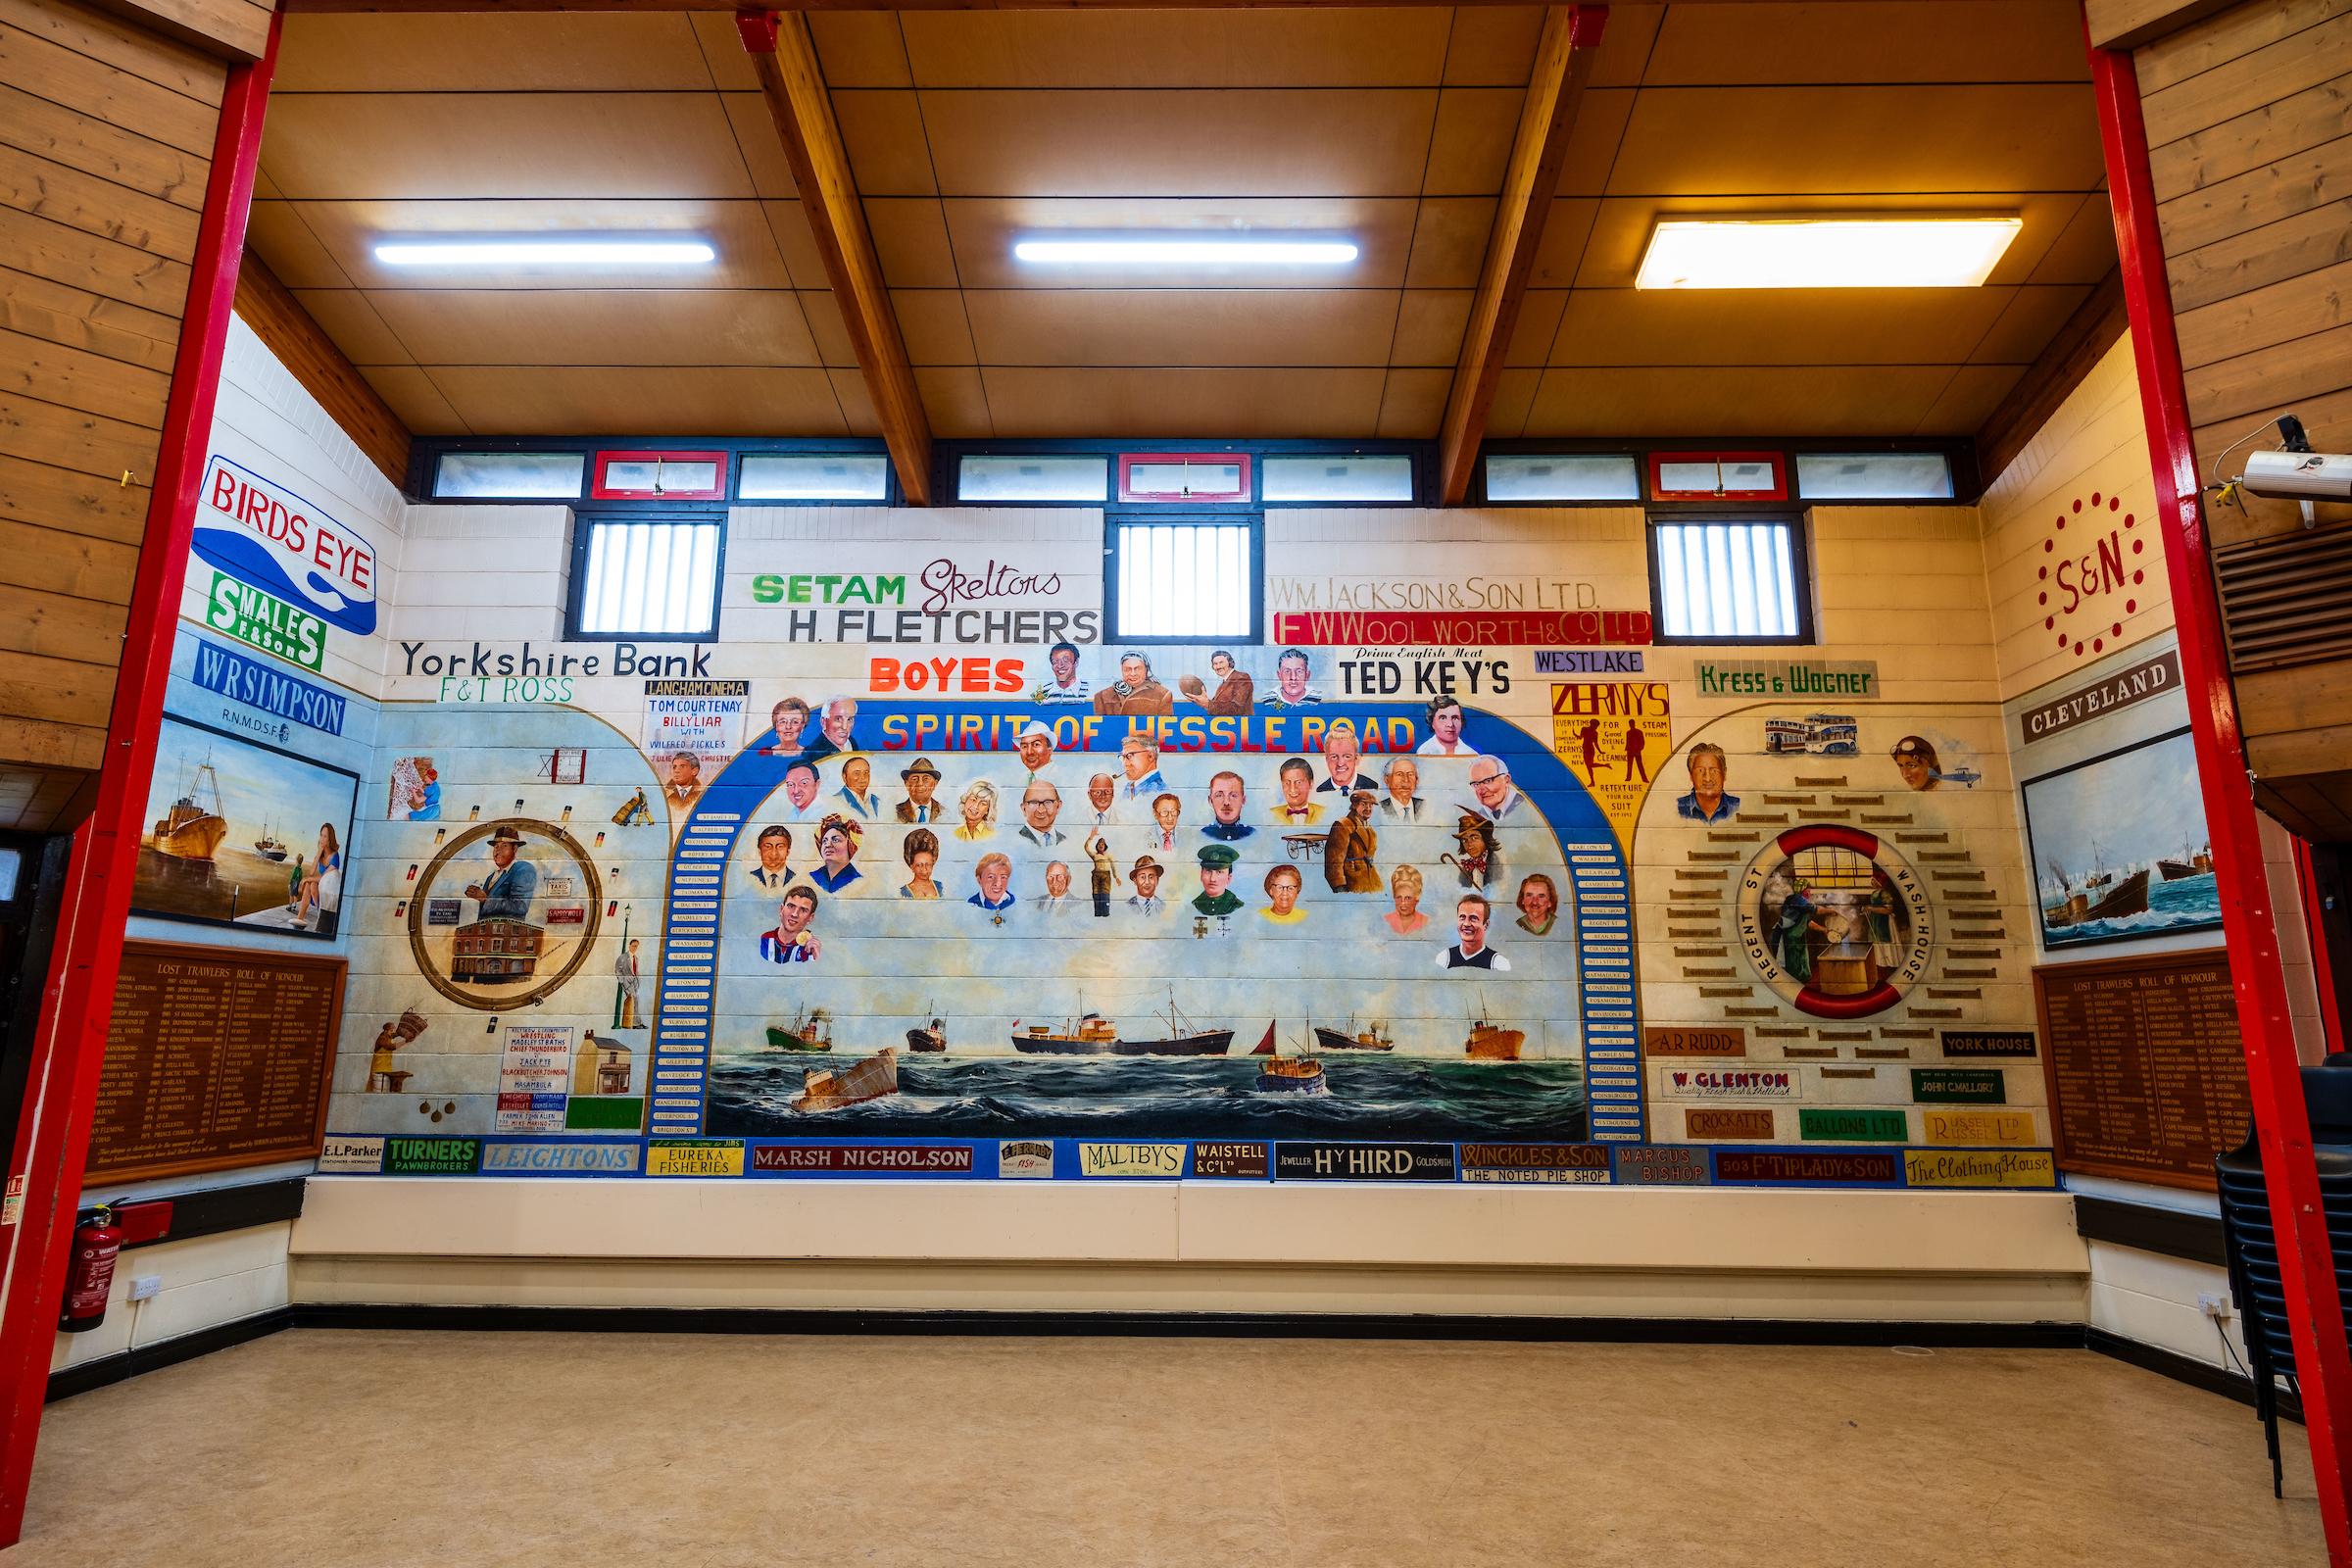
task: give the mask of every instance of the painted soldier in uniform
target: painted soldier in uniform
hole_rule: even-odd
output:
[[[1228,916],[1243,907],[1243,901],[1231,891],[1230,886],[1239,853],[1226,844],[1212,843],[1198,850],[1199,872],[1202,891],[1191,901],[1192,907],[1200,915],[1216,917]]]

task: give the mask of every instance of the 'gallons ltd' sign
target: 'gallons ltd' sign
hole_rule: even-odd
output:
[[[197,556],[226,574],[313,612],[332,625],[364,637],[374,631],[376,557],[371,545],[352,529],[328,516],[313,504],[217,454],[209,465],[195,516],[193,547]]]

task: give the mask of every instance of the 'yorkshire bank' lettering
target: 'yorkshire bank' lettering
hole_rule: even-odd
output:
[[[331,624],[359,636],[370,635],[376,627],[376,557],[372,546],[354,530],[327,515],[313,503],[216,454],[207,469],[194,521],[194,554],[215,567],[253,586],[309,609]]]

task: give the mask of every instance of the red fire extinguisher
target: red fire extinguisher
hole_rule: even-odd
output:
[[[73,1235],[71,1255],[59,1326],[61,1332],[75,1333],[92,1330],[104,1322],[112,1281],[124,1233],[116,1223],[113,1209],[102,1204],[77,1225]]]

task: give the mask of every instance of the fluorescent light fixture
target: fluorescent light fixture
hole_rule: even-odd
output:
[[[388,266],[466,267],[701,266],[715,261],[713,247],[701,241],[665,239],[556,239],[422,240],[378,243],[374,248],[375,259]]]
[[[1162,234],[1090,237],[1025,238],[1013,244],[1015,258],[1031,264],[1125,267],[1193,267],[1215,266],[1255,267],[1338,267],[1355,261],[1360,251],[1352,241],[1336,239]]]
[[[1982,286],[2023,225],[2017,216],[1849,216],[1754,219],[1661,219],[1655,228],[1636,281],[1639,289],[1718,289]]]

